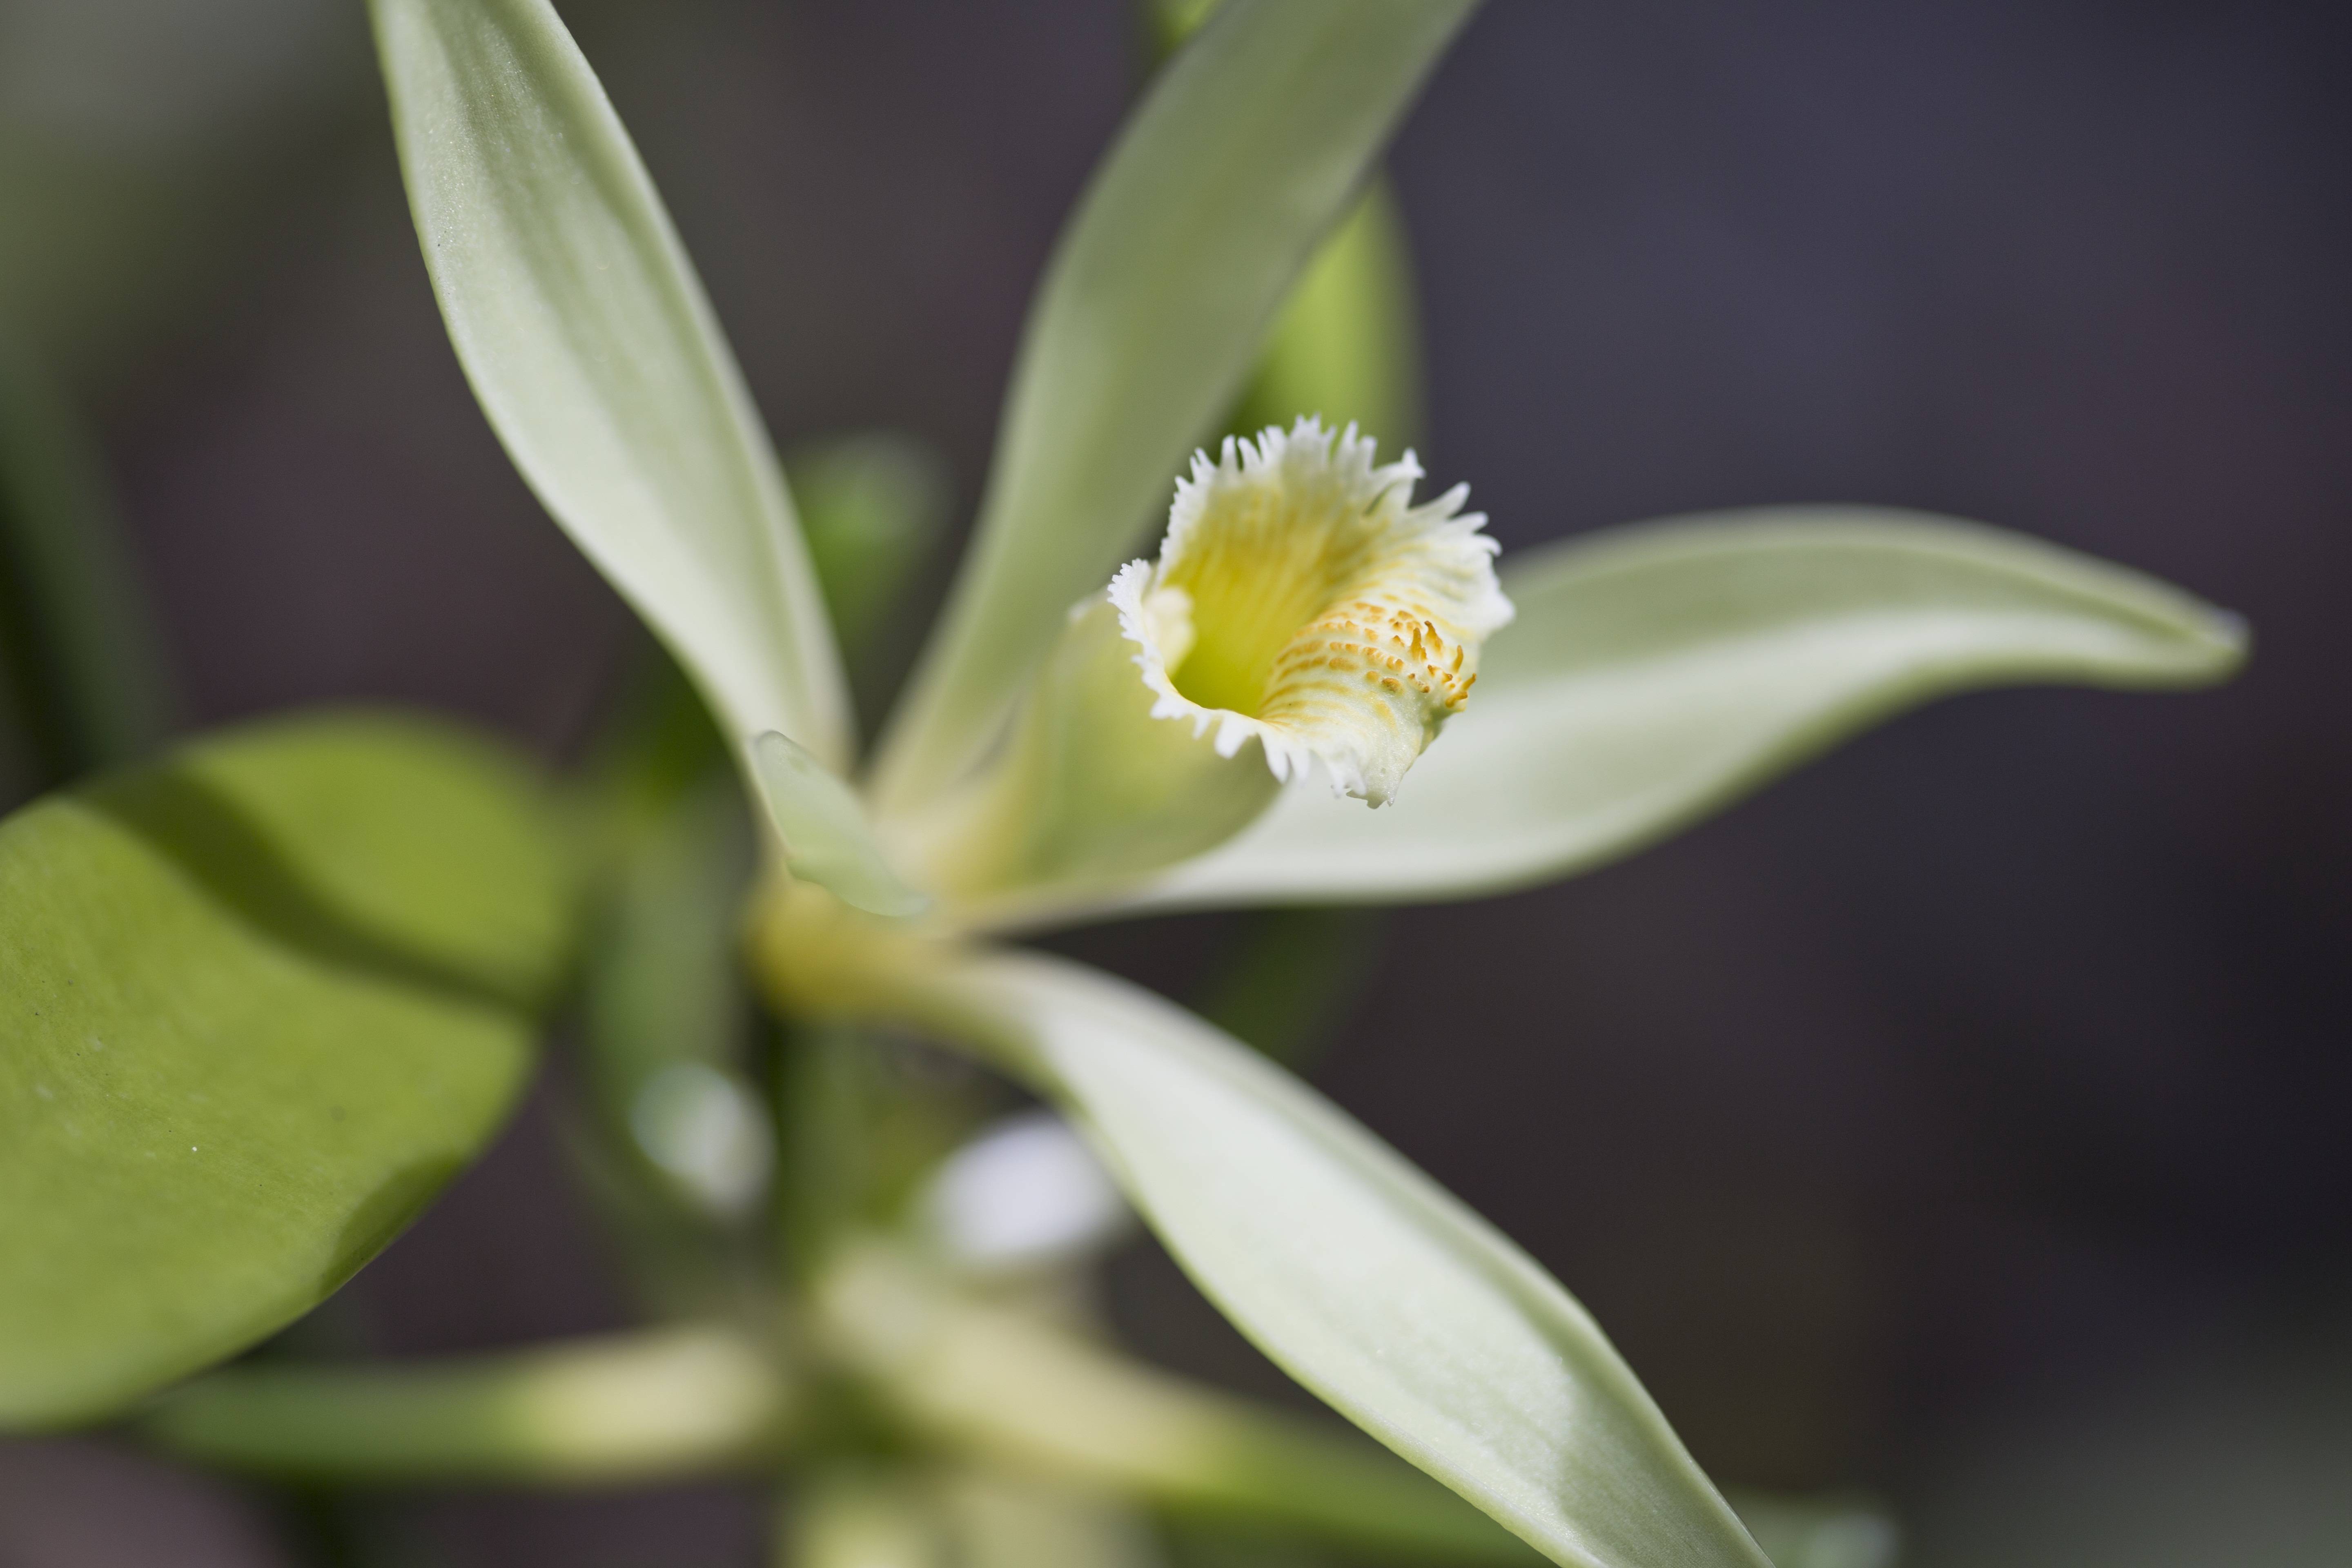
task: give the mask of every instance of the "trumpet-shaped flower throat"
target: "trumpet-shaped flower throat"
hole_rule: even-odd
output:
[[[1494,575],[1495,542],[1479,531],[1486,518],[1461,512],[1466,486],[1413,506],[1411,490],[1423,473],[1412,456],[1376,467],[1374,441],[1350,427],[1337,436],[1305,418],[1287,432],[1270,427],[1254,440],[1227,438],[1217,461],[1197,454],[1189,478],[1181,479],[1158,562],[1131,562],[1108,590],[1160,718],[1191,718],[1197,734],[1216,728],[1216,750],[1230,757],[1255,736],[1278,780],[1300,776],[1319,758],[1339,792],[1383,805],[1446,718],[1467,701],[1483,640],[1513,616]]]

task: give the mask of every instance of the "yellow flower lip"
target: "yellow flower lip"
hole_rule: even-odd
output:
[[[1392,798],[1406,770],[1470,694],[1481,643],[1514,613],[1495,579],[1496,542],[1480,531],[1484,515],[1462,512],[1466,486],[1415,506],[1411,492],[1423,472],[1411,452],[1388,466],[1375,464],[1376,443],[1351,426],[1336,436],[1311,418],[1249,438],[1227,438],[1216,461],[1196,453],[1190,476],[1180,479],[1160,559],[1124,566],[1108,589],[1160,719],[1187,718],[1228,757],[1255,738],[1277,780],[1301,777],[1320,760],[1338,792],[1381,805]]]

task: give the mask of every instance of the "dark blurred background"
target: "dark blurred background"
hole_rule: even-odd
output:
[[[2042,691],[1972,696],[1897,721],[1664,847],[1547,891],[1390,918],[1375,976],[1329,1039],[1317,1081],[1545,1261],[1594,1310],[1718,1479],[1891,1499],[1921,1564],[2333,1563],[2352,1560],[2352,750],[2344,599],[2352,584],[2352,34],[2339,7],[2076,1],[1608,6],[1494,0],[1440,72],[1392,155],[1425,304],[1432,474],[1468,481],[1507,548],[1681,510],[1808,500],[1897,502],[2001,523],[2147,569],[2251,617],[2257,655],[2236,685],[2188,698]],[[413,701],[484,721],[557,759],[575,754],[641,642],[628,617],[515,479],[467,395],[436,319],[406,216],[357,0],[0,0],[0,304],[95,420],[197,725],[345,698]],[[935,444],[970,510],[1027,294],[1061,219],[1145,69],[1137,16],[1118,0],[962,6],[890,0],[579,0],[563,7],[643,147],[780,440],[885,426]],[[592,1222],[568,1191],[544,1093],[491,1156],[336,1304],[348,1334],[386,1352],[479,1347],[615,1324],[625,1311]],[[253,1497],[79,1442],[0,1447],[0,1564],[278,1563]],[[753,1562],[761,1502],[719,1489],[609,1500],[426,1500],[398,1522],[452,1564]],[[1112,1301],[1133,1339],[1166,1360],[1266,1392],[1282,1384],[1147,1247],[1117,1267]],[[1181,994],[1244,928],[1207,917],[1095,931],[1063,944]]]

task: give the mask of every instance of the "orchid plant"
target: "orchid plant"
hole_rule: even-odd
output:
[[[1009,943],[1022,933],[1152,910],[1462,899],[1567,875],[1646,846],[1866,724],[1946,692],[2022,681],[2179,689],[2226,678],[2244,650],[2232,619],[2140,575],[1988,527],[1872,508],[1788,507],[1654,522],[1498,558],[1462,486],[1423,498],[1420,465],[1326,409],[1200,447],[1220,428],[1310,258],[1352,211],[1409,102],[1474,7],[1465,0],[1226,0],[1162,68],[1094,176],[1036,292],[969,555],[890,721],[862,756],[827,596],[779,464],[651,178],[549,0],[371,0],[415,221],[452,342],[490,423],[542,503],[667,647],[714,720],[759,825],[762,873],[747,895],[700,888],[701,921],[741,925],[744,973],[822,1076],[908,1035],[983,1063],[1058,1110],[1201,1290],[1274,1362],[1389,1450],[1120,1359],[1040,1284],[983,1280],[869,1214],[813,1217],[793,1183],[842,1152],[857,1098],[788,1085],[776,1139],[729,1070],[649,1074],[632,1113],[717,1208],[773,1208],[789,1235],[751,1285],[687,1292],[667,1327],[514,1355],[394,1368],[262,1360],[182,1381],[262,1340],[332,1293],[486,1144],[527,1075],[539,1017],[567,989],[584,873],[541,784],[488,743],[419,721],[348,714],[262,724],[43,800],[0,826],[0,985],[16,1020],[0,1067],[0,1418],[31,1429],[110,1420],[210,1464],[315,1481],[614,1484],[713,1473],[790,1477],[784,1561],[818,1564],[1153,1562],[1134,1507],[1226,1515],[1431,1561],[1696,1567],[1769,1561],[1590,1317],[1543,1268],[1286,1069],[1182,1008],[1109,974]],[[948,1162],[1076,1161],[1033,1121]]]

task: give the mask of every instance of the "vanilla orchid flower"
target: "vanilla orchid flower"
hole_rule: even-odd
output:
[[[1303,422],[1184,460],[1231,405],[1269,320],[1320,236],[1344,213],[1414,92],[1472,8],[1466,0],[1229,0],[1163,71],[1111,151],[1065,234],[1033,308],[971,552],[898,712],[861,766],[824,609],[770,444],[653,185],[593,76],[545,0],[373,0],[404,166],[428,268],[457,353],[495,428],[549,510],[680,659],[732,738],[772,826],[775,877],[756,917],[754,964],[780,1008],[919,1026],[992,1060],[1069,1111],[1196,1283],[1273,1359],[1350,1418],[1562,1564],[1766,1564],[1761,1554],[1589,1317],[1541,1268],[1314,1091],[1186,1013],[1115,978],[984,940],[1014,928],[1158,907],[1462,896],[1557,875],[1643,846],[1864,723],[1946,690],[2023,680],[2181,687],[2226,675],[2242,646],[2235,625],[2180,593],[2053,548],[1967,524],[1853,508],[1702,518],[1535,550],[1502,565],[1458,489],[1416,503],[1412,459],[1379,464],[1370,436]],[[1157,559],[1134,559],[1174,487]]]
[[[1336,439],[1307,416],[1290,433],[1269,427],[1255,441],[1228,439],[1218,461],[1196,453],[1190,478],[1180,480],[1159,559],[1123,566],[1108,591],[1160,718],[1191,719],[1196,735],[1214,730],[1217,754],[1228,758],[1255,741],[1277,781],[1304,776],[1320,762],[1337,792],[1384,805],[1446,719],[1468,701],[1479,646],[1512,616],[1493,573],[1494,542],[1480,531],[1483,515],[1459,515],[1466,485],[1416,507],[1409,497],[1423,471],[1410,452],[1393,465],[1375,466],[1375,442],[1350,426]]]

